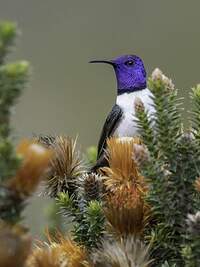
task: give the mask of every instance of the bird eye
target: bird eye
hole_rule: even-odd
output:
[[[129,60],[125,62],[125,65],[128,66],[133,66],[134,65],[134,61],[133,60]]]

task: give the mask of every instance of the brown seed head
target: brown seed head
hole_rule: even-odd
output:
[[[102,198],[103,189],[103,185],[102,178],[99,174],[93,173],[87,173],[83,175],[80,180],[80,187],[83,191],[84,198],[89,201],[94,200],[98,200]]]
[[[86,172],[86,169],[80,156],[80,152],[76,150],[76,141],[66,136],[57,136],[54,141],[50,146],[54,153],[54,157],[51,161],[50,166],[51,170],[47,178],[47,192],[50,196],[55,197],[59,193],[64,191],[65,193],[67,190],[70,196],[76,188],[77,179]]]

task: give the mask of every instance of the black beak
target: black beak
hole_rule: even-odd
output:
[[[89,61],[89,63],[102,63],[109,64],[113,66],[115,66],[115,63],[114,62],[110,60],[111,61],[107,60],[91,60],[93,61]]]

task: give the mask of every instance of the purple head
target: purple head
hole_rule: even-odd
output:
[[[117,82],[118,95],[127,92],[131,92],[144,89],[146,88],[146,73],[145,68],[143,62],[140,57],[133,55],[124,55],[112,60],[98,60],[90,61],[90,63],[106,63],[112,65],[115,71]]]

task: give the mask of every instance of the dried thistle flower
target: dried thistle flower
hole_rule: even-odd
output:
[[[158,80],[162,82],[166,88],[170,90],[174,90],[175,87],[171,79],[170,80],[167,76],[166,77],[163,73],[159,68],[156,68],[153,72],[151,77],[153,81],[158,81]]]
[[[25,229],[20,226],[16,226],[12,227],[1,222],[0,227],[0,266],[5,267],[21,267],[25,266],[25,262],[30,252],[31,246],[31,240],[30,236]]]
[[[148,267],[152,261],[153,260],[149,260],[149,246],[145,246],[141,241],[130,236],[125,239],[121,239],[118,241],[110,242],[112,241],[104,241],[101,249],[95,253],[94,254],[93,256],[94,260],[94,266],[97,267]]]
[[[56,137],[52,135],[41,135],[36,138],[36,142],[38,142],[48,148],[55,142],[55,139]]]
[[[137,235],[141,233],[144,227],[147,217],[147,207],[143,199],[145,194],[147,190],[147,186],[145,182],[143,177],[139,174],[136,162],[133,159],[134,145],[141,145],[140,139],[136,138],[130,138],[125,141],[117,138],[112,138],[107,141],[108,147],[108,159],[110,167],[106,167],[102,168],[105,176],[103,177],[106,190],[105,203],[105,215],[107,219],[116,232],[122,235],[133,234]]]
[[[105,167],[101,169],[105,175],[104,179],[104,183],[107,191],[115,191],[115,189],[125,185],[136,185],[139,190],[144,191],[146,186],[143,177],[139,174],[136,162],[133,159],[133,148],[135,144],[141,144],[140,140],[137,138],[133,138],[126,140],[128,141],[121,140],[117,138],[110,138],[107,142],[108,147],[107,154],[108,155],[109,167]]]
[[[145,205],[142,194],[137,189],[135,186],[124,186],[116,189],[114,193],[110,194],[106,197],[106,201],[104,211],[106,217],[108,221],[112,227],[114,231],[122,236],[132,234],[135,236],[141,235],[142,232],[147,221],[149,208]]]
[[[47,169],[49,162],[52,156],[52,152],[48,149],[47,149],[40,145],[32,141],[26,140],[25,140],[21,142],[17,148],[17,153],[23,157],[22,165],[21,166],[17,172],[15,177],[14,177],[8,181],[8,187],[15,191],[19,192],[20,196],[22,197],[26,197],[33,193],[36,188],[42,177],[42,176]]]
[[[55,246],[51,246],[53,247],[39,248],[39,247],[33,250],[32,254],[29,257],[26,264],[26,267],[68,267],[67,260],[63,255],[59,247]]]
[[[51,171],[47,178],[47,193],[52,197],[56,197],[60,192],[64,192],[68,191],[69,195],[73,194],[76,188],[78,178],[86,172],[86,169],[80,156],[80,152],[76,150],[76,141],[66,136],[57,136],[54,141],[50,146],[54,153],[54,156],[51,161],[50,165]]]
[[[64,255],[66,255],[66,256],[68,260],[68,266],[71,267],[89,267],[90,265],[87,258],[87,253],[84,247],[77,244],[72,240],[68,238],[66,238],[60,237],[59,242],[59,244],[60,248]]]
[[[200,211],[199,211],[195,214],[188,214],[186,222],[188,226],[188,231],[192,234],[198,236],[200,236]]]
[[[80,184],[79,188],[81,192],[82,191],[81,193],[86,201],[96,200],[100,200],[102,198],[103,190],[103,185],[102,178],[99,174],[93,173],[87,173],[80,177]]]
[[[200,191],[200,177],[196,179],[195,184],[195,188],[199,193]]]
[[[90,265],[87,259],[87,255],[86,250],[82,247],[78,245],[73,241],[71,239],[65,238],[60,235],[59,234],[58,240],[54,241],[49,238],[49,240],[50,244],[47,246],[43,248],[39,247],[35,249],[30,257],[29,256],[27,267],[89,267]]]

